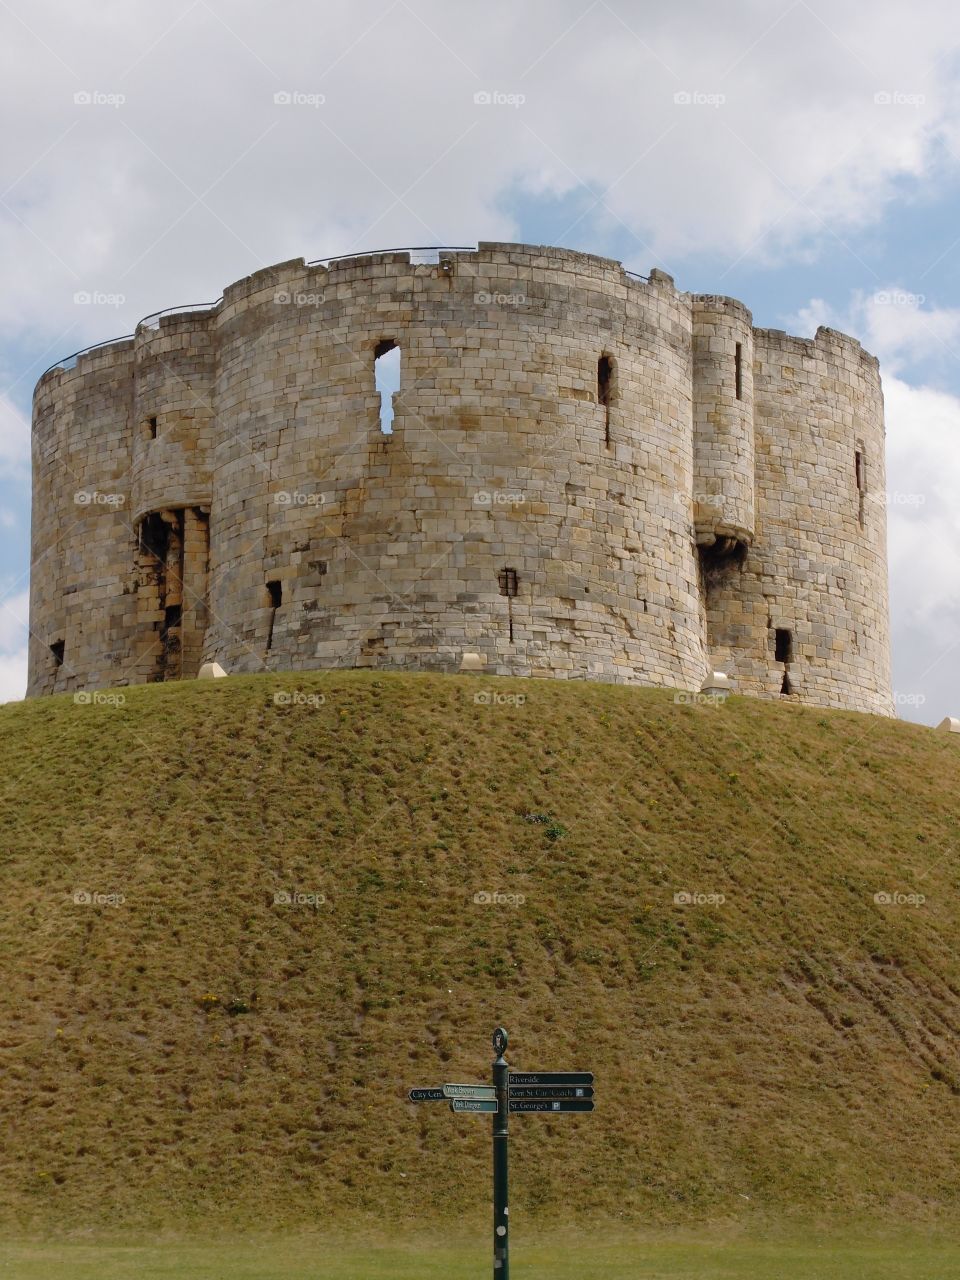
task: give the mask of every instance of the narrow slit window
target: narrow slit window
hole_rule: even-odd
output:
[[[604,354],[599,357],[597,373],[597,402],[605,410],[605,442],[609,447],[610,441],[610,409],[612,398],[613,370],[613,361],[609,355]]]
[[[742,344],[738,342],[735,348],[735,395],[738,400],[743,399],[742,358]]]
[[[792,635],[790,630],[782,628],[776,628],[775,633],[775,659],[777,662],[788,663],[792,660]]]
[[[54,642],[50,646],[50,650],[54,660],[55,667],[59,668],[63,665],[65,650],[65,643],[62,639]]]
[[[379,416],[381,433],[385,435],[392,434],[394,417],[394,400],[399,391],[401,367],[401,350],[394,339],[383,339],[374,348],[375,386],[380,398]]]
[[[498,573],[498,582],[501,595],[506,597],[508,601],[508,617],[509,639],[512,644],[514,640],[513,599],[518,595],[518,576],[516,568],[505,568]]]
[[[271,610],[268,625],[268,629],[265,650],[271,650],[277,610],[282,606],[282,584],[280,580],[271,580],[266,583],[266,588],[268,599],[268,606]]]
[[[510,568],[504,568],[498,575],[498,582],[501,595],[511,598],[516,597],[518,590],[518,575],[516,569]]]
[[[865,498],[867,489],[866,476],[866,463],[865,452],[862,446],[855,451],[855,474],[859,503],[858,516],[860,527],[864,527],[865,505]]]
[[[158,419],[155,415],[148,418],[146,428],[148,439],[156,439],[158,435]]]

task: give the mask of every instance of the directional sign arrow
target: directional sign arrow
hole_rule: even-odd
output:
[[[595,1103],[591,1100],[577,1099],[564,1099],[552,1101],[542,1100],[515,1100],[511,1098],[509,1102],[509,1112],[545,1112],[549,1113],[568,1112],[593,1112]]]
[[[565,1086],[576,1085],[592,1085],[594,1081],[593,1073],[589,1072],[510,1072],[509,1079],[509,1084],[511,1088],[515,1085]]]
[[[496,1089],[493,1085],[471,1084],[444,1084],[442,1089],[443,1095],[448,1098],[462,1098],[491,1100],[496,1098]]]
[[[573,1086],[537,1087],[511,1085],[509,1091],[509,1099],[541,1099],[558,1100],[583,1098],[588,1099],[593,1098],[594,1090],[592,1086],[577,1087]]]
[[[424,1088],[412,1088],[409,1092],[408,1097],[412,1102],[445,1101],[445,1095],[442,1088]]]
[[[491,1100],[485,1099],[455,1098],[449,1103],[453,1112],[498,1113],[498,1103],[495,1098]]]

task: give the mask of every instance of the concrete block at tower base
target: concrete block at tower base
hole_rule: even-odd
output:
[[[463,652],[461,660],[459,670],[463,672],[470,672],[483,671],[486,667],[487,661],[486,656],[475,652]]]
[[[947,717],[936,726],[937,732],[954,733],[960,733],[960,718],[951,717]]]
[[[226,677],[227,673],[218,662],[208,662],[201,665],[197,679],[216,679]]]

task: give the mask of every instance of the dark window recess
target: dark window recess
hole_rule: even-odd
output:
[[[742,375],[742,343],[737,343],[735,349],[735,393],[738,400],[742,399],[743,384]]]
[[[156,439],[158,434],[158,418],[155,416],[150,416],[147,421],[147,431],[149,439]]]
[[[864,527],[865,507],[865,498],[867,489],[866,476],[866,464],[865,453],[862,448],[858,448],[855,453],[855,475],[859,501],[858,516],[860,527]]]
[[[781,689],[781,694],[785,696],[791,695],[793,692],[793,688],[788,673],[784,671]]]
[[[597,380],[597,400],[599,405],[605,408],[605,444],[609,446],[610,442],[610,408],[612,400],[613,364],[611,357],[607,355],[601,355],[598,361]]]
[[[270,613],[266,643],[266,650],[271,650],[276,614],[282,603],[282,583],[278,580],[272,580],[265,583],[269,601]]]
[[[54,660],[55,666],[59,668],[64,663],[65,643],[62,639],[52,643],[49,647]]]
[[[142,552],[149,553],[162,565],[166,561],[170,538],[170,528],[158,513],[153,513],[144,517],[140,524],[139,533],[140,548]]]
[[[516,570],[512,568],[505,568],[499,572],[498,577],[499,588],[501,595],[511,598],[515,597],[518,593],[518,575]]]
[[[399,392],[400,382],[400,348],[394,339],[382,339],[374,349],[375,386],[380,398],[379,418],[381,434],[392,434],[394,416],[394,397]]]
[[[498,582],[501,595],[506,597],[508,601],[508,616],[509,638],[510,642],[514,642],[513,599],[518,595],[518,575],[515,568],[505,568],[498,573]]]
[[[182,620],[182,605],[170,605],[165,608],[164,613],[164,633],[181,626]]]
[[[775,631],[775,661],[780,662],[787,663],[791,661],[792,657],[792,633],[787,629],[777,628]]]

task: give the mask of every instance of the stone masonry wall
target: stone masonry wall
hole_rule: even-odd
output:
[[[851,525],[850,478],[860,452],[870,486],[882,487],[882,409],[876,363],[851,340],[821,330],[813,344],[753,330],[748,310],[735,301],[682,294],[662,272],[640,281],[609,260],[541,246],[482,244],[476,252],[441,252],[439,262],[415,265],[406,254],[377,254],[314,267],[296,259],[233,284],[215,309],[174,315],[41,378],[35,398],[30,694],[193,676],[204,658],[233,672],[349,666],[456,671],[465,652],[480,653],[491,673],[607,680],[696,689],[711,666],[724,666],[745,692],[889,712],[883,504],[857,498]],[[401,377],[391,435],[381,431],[375,357],[393,344],[400,347]],[[771,635],[789,627],[792,637],[788,694]]]

